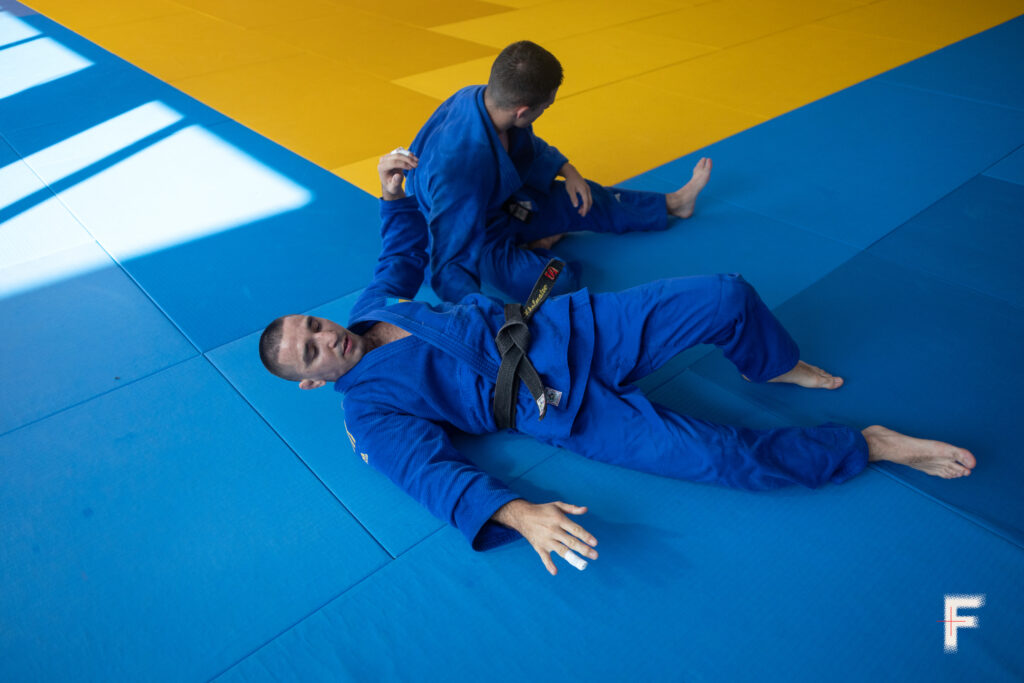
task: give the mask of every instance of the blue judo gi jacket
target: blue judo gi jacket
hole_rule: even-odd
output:
[[[426,234],[415,198],[381,202],[383,248],[372,281],[352,309],[348,328],[359,335],[377,321],[388,322],[410,332],[410,336],[372,350],[334,384],[344,396],[345,423],[354,448],[364,459],[437,516],[458,528],[478,551],[516,539],[519,533],[488,521],[498,508],[519,496],[466,460],[452,445],[442,425],[450,425],[474,435],[496,431],[491,405],[500,359],[493,339],[504,321],[502,302],[476,293],[458,304],[433,305],[402,299],[414,296],[422,283],[426,256]],[[550,300],[532,317],[530,359],[547,386],[562,392],[558,405],[549,406],[545,420],[539,421],[536,405],[525,387],[520,387],[517,403],[518,430],[547,441],[568,437],[583,397],[593,355],[594,323],[588,291],[584,290]]]
[[[481,251],[489,240],[506,231],[509,217],[502,207],[524,185],[546,194],[567,158],[534,134],[531,126],[523,129],[514,128],[508,132],[509,148],[506,153],[484,104],[484,85],[461,89],[442,104],[422,127],[411,145],[411,150],[419,159],[418,167],[408,174],[406,190],[417,199],[426,218],[430,239],[431,286],[444,301],[459,301],[466,295],[478,292],[480,287],[478,263]]]

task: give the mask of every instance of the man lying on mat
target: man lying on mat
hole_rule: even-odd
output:
[[[693,212],[697,196],[707,183],[711,172],[711,159],[700,159],[689,182],[677,191],[667,194],[604,187],[583,177],[561,152],[534,134],[532,124],[552,105],[563,78],[562,66],[550,52],[532,42],[522,41],[507,46],[493,62],[487,85],[463,87],[437,108],[411,143],[411,150],[420,160],[419,167],[408,175],[408,194],[416,197],[430,232],[431,286],[441,299],[453,302],[479,290],[481,281],[490,284],[514,300],[525,300],[531,285],[553,254],[548,250],[567,231],[629,232],[666,229],[669,215],[687,219]],[[555,285],[556,294],[578,289],[577,275],[567,268]]]
[[[393,153],[381,159],[383,248],[373,279],[352,310],[347,329],[324,318],[289,314],[270,323],[260,339],[260,356],[270,372],[310,390],[331,383],[344,395],[345,424],[356,452],[441,519],[459,528],[475,549],[484,550],[524,536],[555,575],[551,551],[580,567],[596,556],[596,539],[567,515],[581,515],[587,508],[560,502],[532,504],[477,468],[453,448],[444,427],[450,426],[474,435],[511,429],[602,462],[675,478],[754,490],[771,489],[796,483],[810,487],[843,482],[860,473],[870,461],[889,460],[947,479],[968,475],[977,462],[969,451],[944,443],[913,438],[876,425],[862,431],[836,424],[756,430],[719,425],[681,415],[648,400],[633,383],[694,344],[713,343],[752,382],[788,383],[819,390],[838,390],[844,380],[800,360],[797,345],[747,282],[735,274],[661,280],[617,293],[595,294],[585,290],[544,300],[560,264],[551,262],[525,308],[473,293],[456,304],[431,305],[404,299],[418,293],[427,259],[423,217],[402,188],[404,171],[415,161]]]

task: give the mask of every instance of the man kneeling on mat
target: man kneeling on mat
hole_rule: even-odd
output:
[[[750,382],[793,383],[810,389],[835,390],[844,380],[800,360],[797,346],[752,287],[736,274],[661,280],[617,293],[594,294],[585,290],[544,300],[560,265],[552,261],[525,307],[474,294],[455,304],[431,305],[399,298],[414,296],[422,283],[427,247],[422,215],[403,189],[404,156],[392,154],[381,159],[383,248],[373,279],[352,310],[348,327],[310,315],[288,315],[271,322],[260,339],[260,356],[270,372],[310,390],[331,382],[344,396],[345,424],[356,452],[441,519],[457,527],[478,551],[524,536],[553,575],[557,571],[549,553],[555,552],[580,569],[597,556],[595,538],[567,515],[582,515],[587,508],[560,502],[532,504],[474,466],[454,449],[442,424],[476,435],[509,428],[593,459],[664,476],[760,491],[797,483],[810,487],[843,482],[861,472],[869,461],[890,460],[946,479],[968,475],[977,462],[970,452],[945,443],[912,438],[876,425],[861,431],[837,424],[760,431],[719,425],[681,415],[648,400],[633,383],[694,344],[714,343]]]

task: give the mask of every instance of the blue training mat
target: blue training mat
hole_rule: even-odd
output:
[[[159,101],[171,104],[194,123],[209,125],[228,120],[225,116],[188,96],[54,22],[38,14],[32,13],[17,18],[38,33],[31,41],[42,41],[72,63],[67,68],[81,67],[62,77],[48,80],[0,99],[0,132],[22,156],[28,156],[56,142],[67,140],[83,131],[106,122],[113,117],[150,102]]]
[[[304,310],[357,289],[368,281],[380,246],[376,200],[332,174],[239,125],[40,16],[23,18],[42,34],[32,41],[47,40],[77,55],[89,66],[0,100],[0,130],[13,148],[52,190],[77,219],[201,351],[246,335],[282,310]],[[68,101],[88,103],[80,108],[65,106]],[[112,97],[95,97],[100,88]]]
[[[792,224],[860,248],[868,246],[998,160],[1024,142],[1024,112],[886,83],[882,76],[834,94],[661,167],[653,172],[680,185],[688,179],[699,156],[713,157],[715,174],[705,193],[775,219]]]
[[[777,309],[776,314],[800,345],[802,358],[844,377],[847,383],[836,392],[808,391],[792,386],[746,383],[720,353],[709,355],[693,367],[696,373],[793,421],[806,424],[834,421],[861,428],[878,423],[909,435],[944,440],[970,449],[979,460],[977,468],[967,479],[945,480],[886,463],[884,470],[963,513],[1024,548],[1024,506],[1020,506],[1019,486],[1024,477],[1024,463],[1017,455],[1019,377],[1024,375],[1024,362],[1017,350],[1024,333],[1024,317],[1018,307],[864,253]]]
[[[0,166],[4,170],[0,187],[0,318],[6,322],[0,341],[0,355],[4,360],[4,389],[0,396],[0,434],[195,355],[196,351],[159,312],[131,280],[124,274],[25,163],[0,139]]]
[[[971,99],[1024,110],[1024,88],[1019,87],[1024,80],[1024,62],[1021,58],[1021,46],[1024,42],[1024,17],[1019,17],[883,74],[880,78],[888,82],[897,83]]]
[[[481,554],[364,463],[345,438],[340,396],[328,388],[304,393],[265,373],[255,352],[260,329],[278,314],[309,311],[341,322],[372,271],[379,245],[376,200],[43,17],[2,0],[0,9],[17,9],[16,42],[0,47],[0,65],[37,49],[51,56],[4,73],[0,109],[0,300],[6,380],[0,413],[0,678],[6,680],[556,680],[965,680],[1008,681],[1024,679],[1019,622],[1024,606],[1024,513],[1017,490],[1024,474],[1014,441],[1023,320],[1017,267],[1024,176],[1021,18],[634,178],[625,186],[669,192],[687,181],[698,157],[713,156],[716,169],[694,217],[658,234],[572,235],[555,249],[582,265],[583,282],[597,290],[622,288],[657,277],[721,271],[744,273],[801,343],[805,358],[846,376],[849,385],[833,393],[745,383],[717,352],[695,348],[642,382],[654,400],[697,417],[758,428],[834,420],[861,426],[874,422],[971,447],[980,461],[971,477],[947,482],[883,463],[843,485],[755,494],[665,479],[595,463],[520,436],[453,437],[459,449],[526,497],[590,505],[582,524],[599,538],[601,556],[582,574],[558,559],[559,576],[550,578],[525,540]],[[957,655],[942,652],[948,594],[985,594],[977,628],[962,630]]]
[[[1024,147],[1021,147],[988,169],[984,175],[998,179],[1019,184],[1024,185]]]
[[[0,520],[4,541],[0,546],[0,613],[3,617],[0,657],[4,680],[83,680],[202,679],[226,667],[380,567],[389,557],[204,359],[195,358],[0,438]]]
[[[869,252],[907,268],[921,270],[931,275],[1024,308],[1024,271],[1019,260],[1024,250],[1024,186],[980,176],[965,184],[871,247]]]
[[[759,293],[769,306],[777,305],[817,280],[856,254],[856,250],[839,242],[757,214],[719,200],[700,200],[695,216],[684,221],[672,220],[667,231],[618,235],[583,233],[570,235],[552,249],[558,255],[579,266],[582,284],[594,291],[618,291],[660,278],[689,276],[720,272],[742,273],[748,281],[758,284]],[[651,389],[690,366],[707,352],[707,347],[697,347],[677,356],[659,371],[637,383],[646,389]],[[626,183],[631,190],[664,191],[666,183],[651,172]]]
[[[1013,681],[1024,672],[1024,657],[1014,641],[1024,589],[1006,578],[1024,572],[1024,553],[873,470],[846,484],[815,491],[790,489],[756,494],[669,480],[561,454],[527,473],[513,488],[536,500],[560,499],[590,507],[580,522],[598,538],[600,557],[581,573],[559,560],[559,576],[549,576],[525,540],[488,553],[470,553],[458,532],[446,527],[219,677],[223,681],[280,680],[572,680],[817,680],[826,672],[837,680],[907,679]],[[958,656],[942,653],[944,593],[986,593],[988,605],[977,612],[983,628],[960,632]]]
[[[4,389],[0,398],[0,433],[6,432],[196,355],[196,350],[95,244],[87,244],[19,266],[16,271],[30,271],[34,275],[52,270],[83,270],[77,275],[0,299],[0,318],[12,322],[0,337],[0,357],[4,358]]]

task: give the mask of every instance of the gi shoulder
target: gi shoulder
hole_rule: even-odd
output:
[[[381,452],[380,446],[377,442],[381,440],[381,421],[386,419],[391,410],[386,408],[358,398],[349,393],[343,398],[343,408],[345,416],[343,423],[346,433],[353,450],[367,464],[376,465],[380,463],[371,462],[371,453],[376,454]]]

